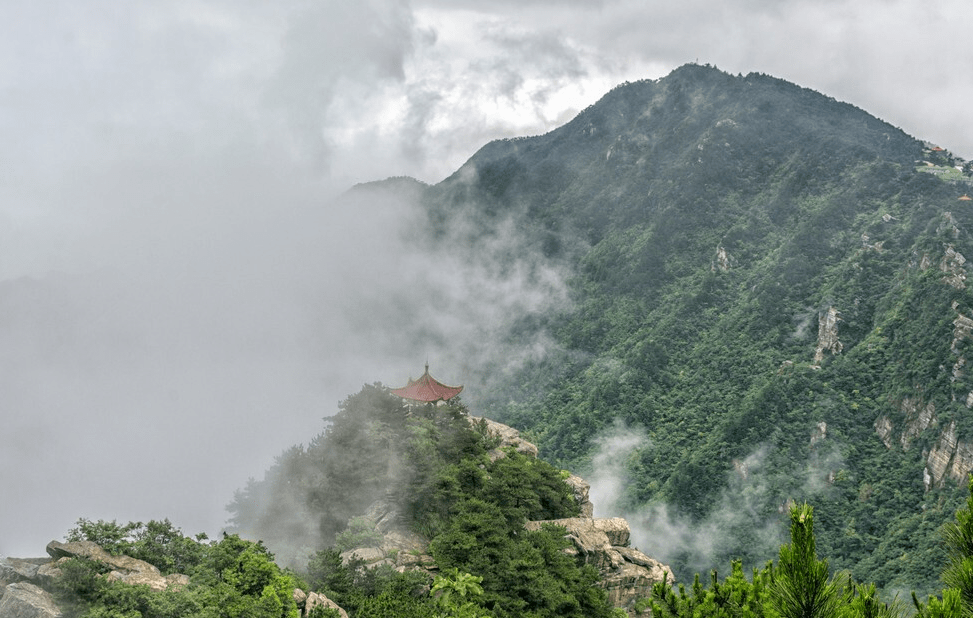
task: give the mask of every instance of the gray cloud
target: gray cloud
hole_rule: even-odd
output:
[[[396,385],[420,370],[426,354],[440,379],[475,386],[480,366],[506,354],[510,363],[551,346],[542,336],[519,351],[481,345],[509,315],[564,302],[561,272],[552,264],[523,262],[506,271],[418,251],[400,236],[415,220],[409,201],[387,198],[332,206],[333,196],[356,182],[404,174],[438,182],[490,139],[543,132],[556,127],[620,81],[658,76],[694,58],[734,72],[769,72],[854,103],[917,135],[973,157],[973,138],[964,126],[971,85],[963,78],[973,60],[964,39],[973,19],[960,0],[921,6],[902,1],[781,3],[745,2],[646,6],[633,0],[491,3],[376,0],[369,2],[124,2],[46,0],[10,5],[0,23],[0,398],[0,466],[4,471],[4,509],[0,517],[0,553],[37,553],[81,516],[126,519],[170,517],[189,532],[219,528],[232,491],[263,471],[280,451],[313,435],[339,399],[376,379]],[[500,236],[485,254],[501,256],[506,249]]]
[[[694,572],[726,569],[730,566],[717,561],[745,537],[748,550],[757,557],[754,567],[776,557],[779,547],[786,539],[786,511],[793,500],[812,500],[830,495],[834,475],[845,468],[840,445],[818,428],[810,431],[814,447],[806,461],[802,462],[803,473],[800,478],[785,478],[779,470],[779,454],[771,444],[761,445],[741,459],[734,461],[710,513],[698,522],[680,513],[659,499],[633,509],[626,493],[629,481],[627,462],[642,450],[655,448],[642,428],[634,428],[617,421],[614,426],[600,434],[595,440],[596,447],[587,479],[591,484],[590,494],[597,516],[622,516],[628,520],[632,531],[632,544],[663,563],[673,563],[677,558],[686,561]]]

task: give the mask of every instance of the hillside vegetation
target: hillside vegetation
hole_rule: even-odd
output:
[[[468,396],[484,414],[524,430],[554,464],[586,475],[601,435],[621,431],[644,437],[624,458],[624,494],[614,506],[645,527],[642,549],[652,550],[661,522],[707,532],[712,542],[654,549],[684,579],[738,557],[751,564],[771,558],[786,535],[788,505],[808,499],[816,505],[821,546],[836,566],[888,589],[933,590],[942,556],[937,530],[959,506],[966,474],[973,466],[973,379],[966,367],[973,299],[965,281],[973,208],[958,198],[971,189],[965,172],[958,183],[916,170],[927,158],[937,165],[958,163],[860,109],[766,75],[731,76],[713,68],[688,64],[661,80],[622,84],[566,125],[546,135],[489,143],[447,180],[417,192],[428,215],[428,242],[504,272],[545,265],[564,273],[571,302],[551,310],[512,316],[510,329],[499,336],[512,348],[543,333],[554,343],[515,367],[483,366],[483,389]],[[519,232],[498,256],[494,240],[512,230]]]
[[[523,528],[527,520],[550,520],[578,515],[579,507],[562,473],[544,461],[512,451],[492,460],[486,453],[498,444],[455,398],[445,405],[411,405],[376,383],[347,398],[324,431],[306,447],[297,446],[284,453],[260,481],[251,481],[230,506],[234,527],[248,538],[261,538],[274,548],[298,558],[296,568],[307,571],[310,584],[356,616],[437,616],[434,598],[416,592],[430,581],[422,572],[399,573],[390,566],[362,570],[339,553],[368,543],[367,539],[354,536],[375,534],[374,526],[356,527],[356,521],[376,500],[394,505],[396,520],[428,542],[428,549],[440,573],[453,575],[449,585],[459,582],[465,574],[476,578],[482,594],[477,606],[484,616],[508,617],[525,616],[608,616],[612,610],[604,590],[594,586],[600,575],[562,551],[570,545],[563,528],[549,525],[531,533]]]
[[[264,542],[300,572],[269,568],[269,551],[232,535],[193,556],[187,568],[201,585],[246,583],[244,561],[214,567],[222,554],[245,555],[268,578],[263,588],[218,587],[229,599],[282,616],[296,611],[280,591],[303,579],[357,616],[608,616],[612,612],[591,568],[568,556],[563,527],[526,532],[524,521],[571,516],[578,509],[559,469],[603,478],[601,448],[609,444],[621,493],[606,508],[628,517],[638,548],[673,566],[681,588],[660,584],[640,606],[660,616],[892,616],[896,609],[877,600],[914,590],[922,617],[968,615],[973,597],[967,581],[973,536],[967,480],[973,467],[973,383],[967,355],[973,333],[973,304],[964,256],[973,254],[973,205],[959,198],[971,191],[971,166],[846,103],[762,74],[732,76],[710,67],[687,65],[660,80],[622,84],[566,125],[546,135],[488,143],[452,176],[434,186],[399,178],[358,188],[349,195],[414,201],[427,218],[412,233],[415,242],[497,276],[562,277],[567,299],[510,312],[504,331],[481,343],[516,353],[477,368],[479,387],[463,391],[475,413],[515,426],[540,447],[541,459],[487,456],[495,445],[462,404],[410,409],[377,383],[346,399],[318,437],[283,453],[262,479],[250,481],[229,506],[235,533]],[[372,533],[355,519],[382,501],[393,504],[408,530],[427,539],[441,578],[358,567],[339,554]],[[117,615],[97,604],[118,593],[79,568],[90,615]],[[213,592],[189,587],[201,599]]]

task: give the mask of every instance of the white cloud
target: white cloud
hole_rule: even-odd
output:
[[[328,207],[331,197],[353,183],[406,173],[433,183],[452,173],[488,139],[545,132],[564,122],[620,81],[661,76],[685,61],[700,60],[734,72],[765,71],[853,103],[914,134],[973,158],[973,136],[965,125],[973,87],[965,77],[973,57],[965,39],[973,18],[962,0],[923,5],[902,1],[694,2],[649,7],[633,0],[466,3],[415,0],[238,2],[167,0],[152,3],[43,1],[11,3],[0,23],[0,322],[3,426],[0,466],[17,472],[0,524],[0,552],[35,552],[78,517],[168,517],[190,529],[219,525],[223,505],[248,476],[259,475],[281,449],[318,431],[318,419],[363,382],[403,380],[423,360],[379,318],[361,308],[391,298],[413,312],[419,305],[403,286],[411,269],[429,265],[394,236],[410,209],[388,201],[352,211]],[[549,265],[526,265],[510,279],[450,263],[444,311],[422,316],[417,328],[439,341],[464,340],[465,351],[507,313],[562,298],[558,273]],[[445,364],[438,375],[453,381]]]

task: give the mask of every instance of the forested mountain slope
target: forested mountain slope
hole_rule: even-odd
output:
[[[973,311],[963,256],[973,253],[973,207],[960,197],[969,192],[969,167],[939,176],[923,170],[950,170],[963,163],[846,103],[765,75],[732,76],[710,67],[686,65],[663,79],[620,85],[565,126],[545,135],[490,143],[439,185],[411,187],[428,214],[422,243],[438,243],[474,262],[491,260],[500,274],[520,264],[544,264],[564,274],[570,301],[543,312],[512,316],[507,345],[548,336],[553,344],[514,367],[484,366],[493,387],[467,395],[481,413],[527,431],[543,456],[572,471],[591,473],[596,447],[608,432],[640,437],[623,458],[624,492],[615,506],[646,526],[638,545],[675,566],[681,579],[741,556],[747,564],[772,558],[784,537],[788,504],[807,499],[818,514],[819,549],[837,567],[886,588],[933,590],[941,560],[937,528],[953,516],[973,460],[973,380],[966,366]],[[683,525],[691,542],[667,546],[657,531]],[[510,235],[499,253],[493,239]]]

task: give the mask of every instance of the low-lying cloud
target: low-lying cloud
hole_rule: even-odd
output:
[[[153,2],[46,0],[7,7],[0,31],[0,78],[0,465],[4,475],[4,507],[0,514],[0,554],[41,553],[44,543],[66,531],[77,517],[131,519],[170,518],[189,533],[220,528],[231,492],[264,470],[281,450],[315,434],[338,400],[374,379],[398,386],[426,360],[445,382],[466,383],[471,398],[485,369],[542,353],[553,344],[542,335],[505,347],[483,345],[510,318],[564,302],[563,274],[554,263],[462,260],[401,237],[418,215],[407,199],[334,203],[334,197],[358,182],[405,174],[433,183],[451,174],[487,140],[552,130],[620,81],[660,76],[694,58],[733,71],[766,71],[855,103],[920,136],[973,156],[959,129],[968,83],[951,78],[969,66],[968,12],[959,0],[932,7],[871,0],[844,12],[825,2],[779,6],[757,1],[718,11],[700,1],[676,11],[633,2],[542,1],[492,4],[394,0],[360,2]],[[500,233],[480,256],[501,256],[507,248]],[[856,62],[813,63],[824,51]],[[886,43],[904,35],[914,43],[891,49]]]
[[[813,498],[827,492],[835,472],[843,468],[844,462],[838,445],[820,434],[820,439],[804,466],[802,479],[786,479],[770,463],[774,449],[770,444],[761,445],[742,459],[733,461],[724,485],[708,515],[702,521],[694,521],[664,502],[656,501],[634,508],[624,494],[632,480],[628,477],[627,462],[641,450],[653,448],[652,441],[645,436],[644,430],[617,423],[597,438],[590,476],[591,494],[596,516],[622,516],[628,520],[632,531],[632,545],[664,563],[684,563],[691,572],[678,574],[683,577],[691,576],[692,572],[727,571],[730,565],[719,563],[733,548],[740,548],[740,538],[745,538],[747,550],[757,561],[750,566],[760,567],[766,560],[776,559],[781,544],[787,541],[786,514],[792,500]],[[780,494],[780,487],[800,487],[792,494]]]

